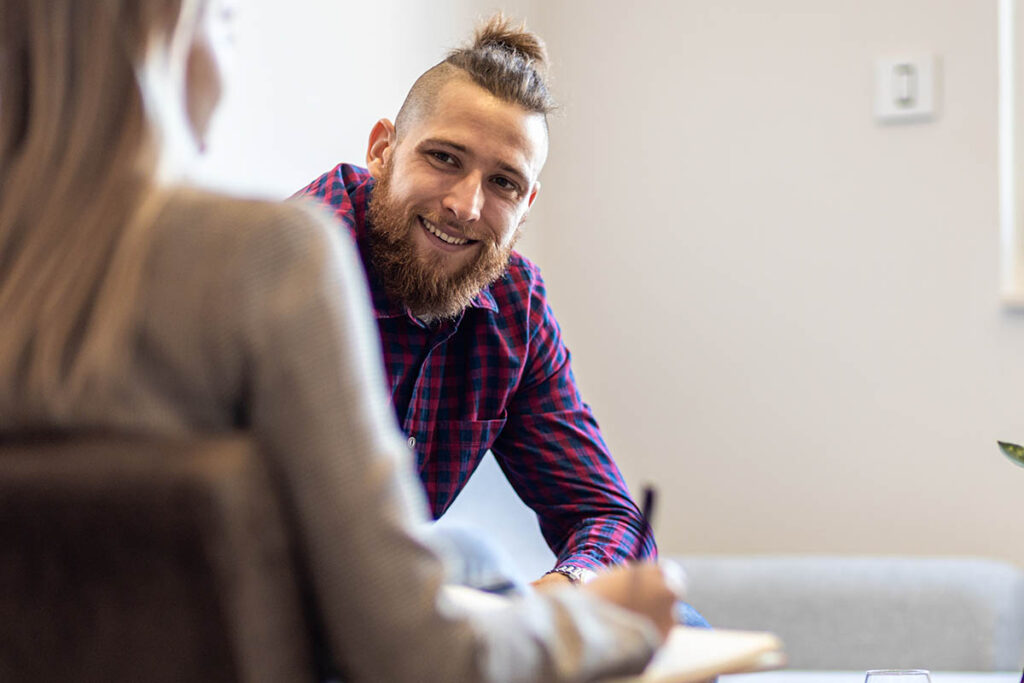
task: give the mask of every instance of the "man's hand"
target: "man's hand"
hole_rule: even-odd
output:
[[[662,567],[653,563],[641,563],[617,567],[601,573],[598,577],[582,586],[582,590],[588,591],[610,602],[640,614],[654,622],[664,641],[676,623],[675,612],[675,603],[683,597],[683,588],[680,576],[675,570],[666,572]]]
[[[573,585],[571,580],[565,574],[557,573],[549,573],[532,582],[531,585],[534,589],[542,591],[554,589],[569,585]]]

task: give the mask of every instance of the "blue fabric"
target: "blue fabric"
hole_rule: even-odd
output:
[[[442,556],[445,566],[447,583],[464,586],[492,593],[507,595],[522,594],[529,590],[527,583],[517,576],[513,563],[506,553],[480,530],[469,526],[448,525],[444,526],[431,526],[427,538],[428,544]]]
[[[711,628],[706,619],[695,609],[690,605],[684,602],[679,602],[677,605],[677,622],[685,626],[705,628]]]

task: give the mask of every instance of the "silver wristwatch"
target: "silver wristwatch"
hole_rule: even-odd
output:
[[[568,565],[564,565],[547,572],[547,574],[561,574],[568,578],[572,584],[581,584],[586,583],[597,574],[591,570],[579,567]]]

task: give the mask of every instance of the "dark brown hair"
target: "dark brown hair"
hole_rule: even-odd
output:
[[[452,50],[444,61],[433,67],[419,77],[410,90],[396,118],[396,128],[400,136],[408,121],[431,109],[440,90],[447,82],[460,75],[467,75],[475,83],[502,100],[546,116],[556,105],[548,89],[547,53],[544,43],[536,34],[527,31],[524,24],[515,24],[499,12],[476,29],[472,45]]]

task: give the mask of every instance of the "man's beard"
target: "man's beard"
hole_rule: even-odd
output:
[[[454,273],[446,273],[443,254],[430,254],[423,259],[417,252],[412,231],[423,229],[415,213],[405,211],[390,194],[391,166],[377,181],[370,200],[368,211],[370,223],[369,238],[371,261],[390,299],[406,306],[416,317],[426,321],[455,317],[470,304],[479,292],[503,275],[508,265],[511,252],[521,233],[519,226],[506,246],[502,246],[488,240],[479,240],[475,258]],[[433,222],[436,217],[424,216]]]

